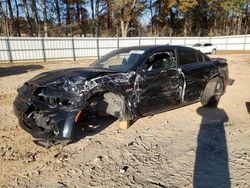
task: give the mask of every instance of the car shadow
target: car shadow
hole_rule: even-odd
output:
[[[75,143],[84,138],[87,136],[92,136],[99,133],[105,129],[109,126],[116,121],[118,119],[112,116],[108,115],[109,116],[96,116],[96,120],[94,121],[87,120],[82,118],[79,124],[77,124],[76,133],[73,140],[70,143],[70,144]]]
[[[15,75],[26,73],[32,71],[33,71],[44,68],[43,66],[39,65],[22,65],[18,66],[18,65],[16,66],[4,67],[0,67],[0,77]]]
[[[197,113],[202,117],[200,128],[197,140],[197,146],[195,164],[194,168],[193,185],[194,188],[210,188],[214,187],[227,188],[231,187],[229,167],[228,164],[228,152],[227,148],[226,137],[224,127],[224,122],[228,122],[228,117],[226,113],[223,109],[215,108],[211,108],[201,107],[197,109]]]

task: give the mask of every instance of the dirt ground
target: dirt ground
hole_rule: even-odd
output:
[[[216,187],[250,187],[250,115],[247,110],[250,110],[250,53],[236,54],[232,53],[226,54],[220,53],[219,56],[228,59],[231,78],[235,80],[234,84],[228,87],[226,93],[221,99],[219,106],[215,109],[204,108],[198,103],[185,107],[153,116],[140,119],[133,124],[128,130],[119,130],[117,121],[109,117],[98,121],[100,126],[83,132],[82,139],[75,143],[64,147],[58,146],[46,149],[34,144],[31,136],[20,128],[12,109],[12,102],[16,94],[16,89],[29,79],[41,72],[61,68],[85,66],[93,60],[73,62],[33,63],[26,64],[0,65],[0,187],[7,187],[138,187]]]

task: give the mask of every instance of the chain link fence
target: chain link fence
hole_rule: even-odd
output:
[[[238,35],[236,36],[206,37],[134,37],[120,38],[116,37],[110,38],[72,38],[50,37],[46,38],[34,37],[0,37],[0,62],[31,61],[67,60],[68,59],[74,60],[85,58],[98,58],[113,50],[124,47],[146,45],[178,45],[191,46],[197,43],[203,43],[208,42],[214,44],[217,48],[217,50],[250,50],[250,35]]]

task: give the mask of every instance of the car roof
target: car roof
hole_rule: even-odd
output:
[[[121,48],[119,49],[135,50],[140,50],[149,51],[154,50],[167,49],[171,49],[175,48],[173,49],[183,48],[192,49],[192,48],[179,45],[171,45],[165,44],[167,45],[150,45],[134,46]]]

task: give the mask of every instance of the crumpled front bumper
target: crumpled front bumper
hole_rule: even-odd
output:
[[[18,117],[19,123],[22,129],[31,134],[35,139],[48,140],[73,140],[76,127],[77,123],[75,122],[75,118],[79,112],[79,111],[70,111],[61,110],[54,114],[50,117],[54,124],[57,129],[57,134],[48,134],[42,127],[37,125],[36,121],[31,117],[29,117],[30,112],[34,109],[34,105],[30,101],[27,96],[26,96],[21,93],[19,93],[13,103],[13,109],[16,116]]]

